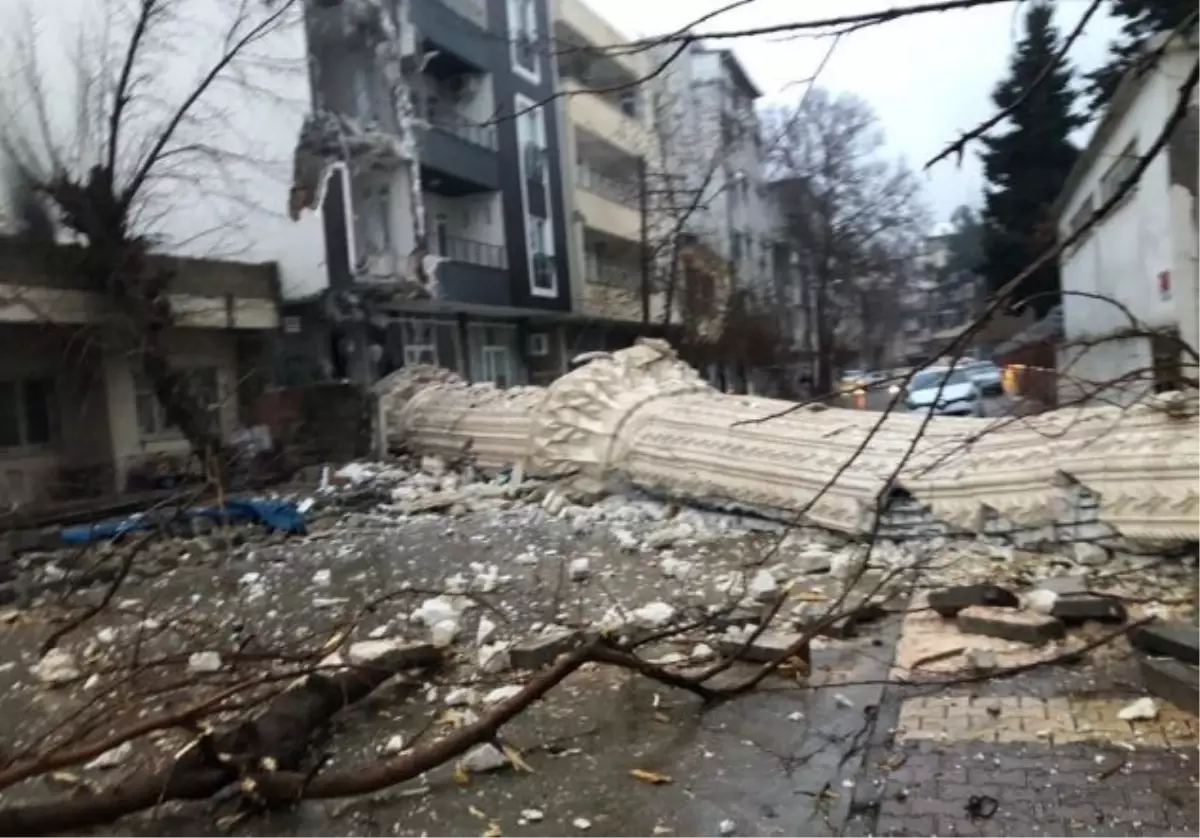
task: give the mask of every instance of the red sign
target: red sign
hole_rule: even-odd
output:
[[[1157,275],[1157,282],[1161,301],[1168,301],[1171,296],[1171,292],[1170,271],[1164,270]]]

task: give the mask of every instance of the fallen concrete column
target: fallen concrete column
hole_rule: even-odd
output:
[[[1069,409],[1022,419],[925,418],[907,414],[889,415],[722,394],[710,387],[663,342],[647,340],[625,350],[598,356],[544,388],[526,387],[503,391],[485,385],[468,385],[446,371],[417,368],[396,373],[379,385],[392,446],[451,457],[470,454],[485,469],[520,464],[532,476],[568,478],[596,489],[616,479],[683,500],[700,500],[793,520],[802,511],[806,521],[847,533],[871,529],[876,510],[913,510],[937,531],[1019,536],[1035,541],[1079,541],[1121,536],[1158,541],[1194,541],[1198,534],[1197,478],[1200,474],[1195,403],[1173,393],[1132,408]]]

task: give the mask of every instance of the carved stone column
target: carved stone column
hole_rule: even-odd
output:
[[[717,393],[661,341],[644,340],[629,349],[597,355],[547,388],[498,389],[467,385],[452,374],[404,371],[382,385],[393,444],[453,456],[470,452],[484,468],[522,463],[529,474],[586,481],[590,488],[617,478],[665,495],[751,510],[849,532],[870,531],[877,513],[896,501],[921,508],[945,530],[966,533],[1024,533],[1029,540],[1080,538],[1115,533],[1144,540],[1197,540],[1199,462],[1195,402],[1174,394],[1131,408],[1070,409],[1022,419],[927,418],[829,408]],[[1083,497],[1091,498],[1099,518],[1082,520],[1077,509]]]

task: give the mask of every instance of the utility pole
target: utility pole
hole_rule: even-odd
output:
[[[644,324],[650,324],[650,262],[649,245],[647,167],[645,155],[638,158],[640,234],[641,291],[642,319]]]

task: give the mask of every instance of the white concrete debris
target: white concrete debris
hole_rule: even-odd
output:
[[[633,610],[632,615],[636,624],[641,627],[651,629],[660,628],[668,624],[675,617],[676,609],[667,603],[660,601],[655,601]]]
[[[581,817],[577,817],[572,820],[572,826],[581,831],[586,831],[590,829],[592,825],[591,821],[589,819]]]
[[[509,644],[505,642],[499,642],[483,646],[479,649],[478,658],[478,669],[485,674],[495,674],[507,670],[510,666]]]
[[[644,539],[644,545],[650,549],[660,549],[672,546],[686,540],[690,539],[696,534],[694,528],[686,523],[676,523],[654,531]]]
[[[536,823],[541,822],[544,818],[544,813],[541,809],[528,808],[521,810],[520,817],[527,822],[532,823]]]
[[[726,838],[735,834],[737,827],[736,822],[731,819],[724,819],[719,823],[718,830],[719,834]]]
[[[690,658],[700,660],[712,658],[716,654],[714,649],[706,643],[697,643],[692,649],[690,653]]]
[[[190,654],[188,661],[188,671],[195,673],[212,673],[220,670],[222,666],[222,660],[220,654],[216,651],[209,650]]]
[[[1140,698],[1118,711],[1118,718],[1125,721],[1149,721],[1157,718],[1159,711],[1158,705],[1154,699],[1148,696]]]
[[[485,743],[475,747],[466,753],[461,761],[462,767],[467,771],[473,773],[483,773],[500,769],[509,765],[509,759],[501,750],[491,743]]]
[[[133,752],[133,744],[129,740],[111,749],[102,753],[83,766],[85,770],[107,770],[115,768],[126,762]]]
[[[617,528],[613,528],[610,532],[620,549],[627,552],[633,552],[637,551],[639,544],[638,540],[629,530]]]
[[[521,685],[512,684],[495,688],[483,696],[483,703],[490,705],[500,703],[509,699],[520,693],[523,688]]]
[[[469,706],[477,702],[479,697],[477,691],[469,687],[457,687],[451,689],[446,695],[444,700],[446,705],[452,707],[456,707]]]
[[[458,636],[460,628],[459,620],[456,618],[450,619],[440,620],[429,629],[430,642],[436,647],[441,648],[445,648],[451,645]]]
[[[412,642],[403,638],[377,638],[351,643],[346,651],[347,662],[352,665],[362,665],[378,659],[389,653],[413,646]]]
[[[425,600],[413,613],[413,619],[430,628],[440,622],[451,620],[457,621],[470,604],[470,600],[463,598],[446,596],[442,595]]]
[[[759,602],[769,602],[779,593],[779,586],[773,575],[765,569],[759,569],[751,579],[748,590],[748,595]]]
[[[446,473],[447,467],[444,459],[435,455],[427,455],[421,458],[420,467],[423,472],[433,477],[441,477]]]
[[[575,582],[581,582],[587,579],[590,575],[590,564],[588,558],[584,557],[580,557],[572,560],[568,567],[568,574],[570,579]]]
[[[386,755],[396,755],[402,752],[405,748],[406,743],[404,738],[401,734],[397,734],[390,737],[381,748],[381,752]]]
[[[319,569],[312,575],[312,583],[320,587],[327,587],[331,584],[332,576],[330,569]]]
[[[468,588],[468,581],[466,575],[462,573],[457,573],[445,578],[443,582],[443,586],[447,593],[453,595],[460,595],[465,593]]]
[[[117,637],[116,631],[111,628],[105,627],[96,632],[96,640],[103,644],[109,645],[115,642]]]
[[[488,642],[497,629],[497,624],[486,616],[482,616],[479,621],[476,634],[476,645],[482,647]]]
[[[1053,590],[1038,588],[1026,593],[1021,597],[1024,608],[1034,612],[1046,615],[1050,615],[1053,610],[1059,595]]]
[[[662,572],[665,577],[685,581],[691,576],[694,569],[694,563],[668,556],[660,561],[659,566]]]

